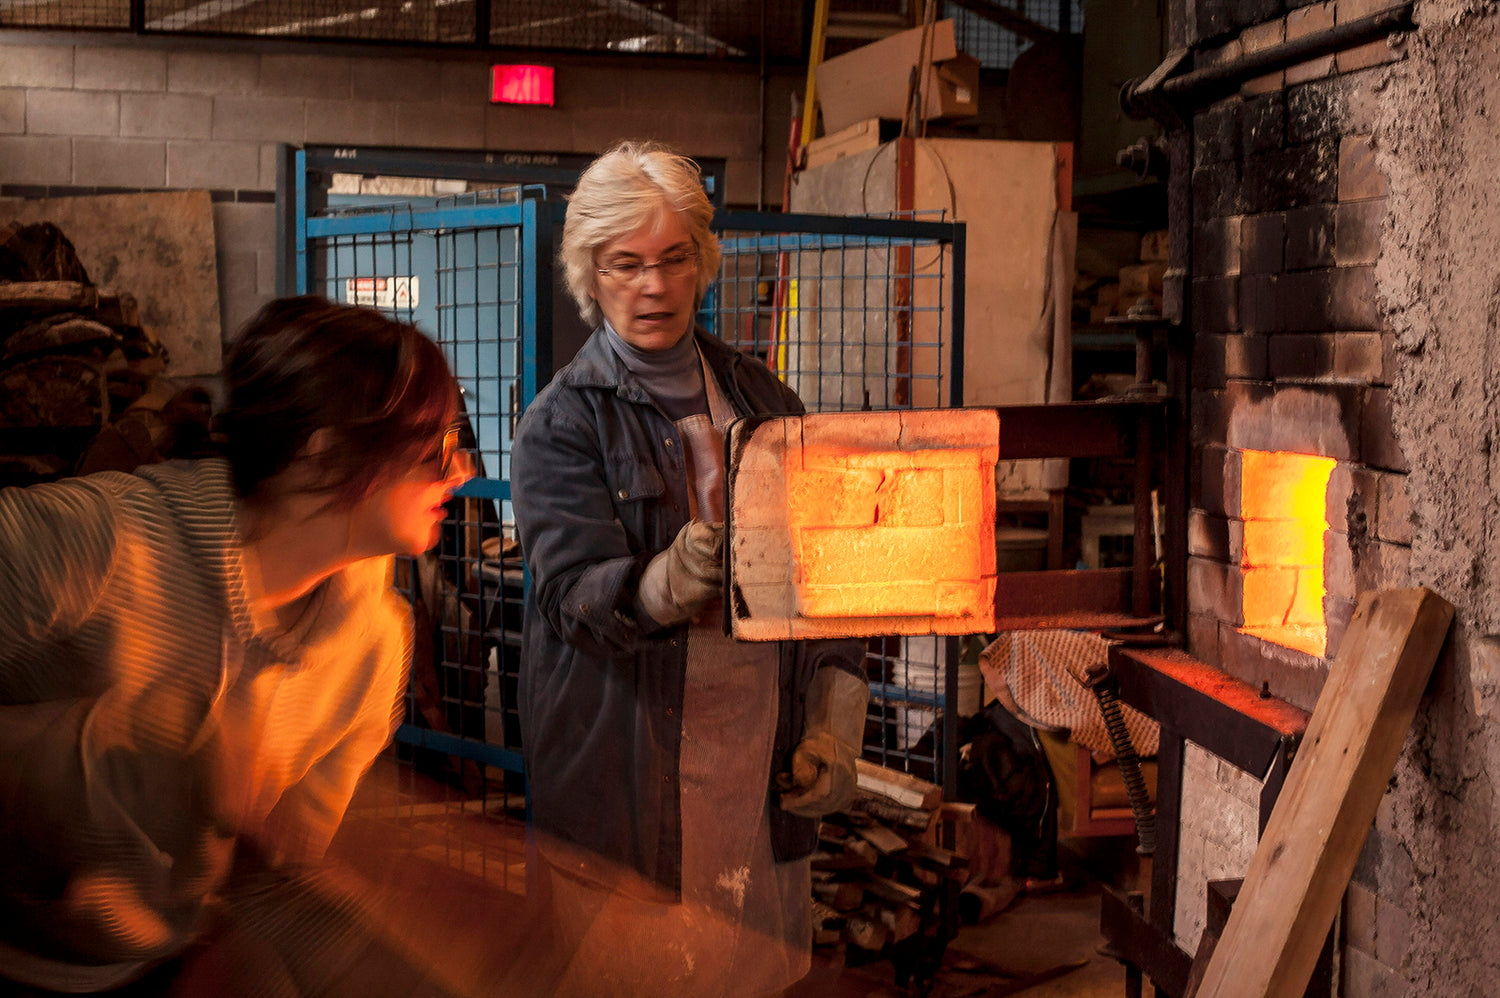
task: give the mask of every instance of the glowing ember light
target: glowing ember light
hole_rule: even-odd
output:
[[[1241,455],[1241,517],[1243,521],[1242,569],[1244,632],[1310,654],[1322,656],[1326,649],[1327,631],[1322,602],[1325,594],[1323,560],[1327,485],[1336,463],[1332,458],[1289,453],[1246,450]]]
[[[976,614],[988,611],[992,595],[980,582],[994,567],[983,564],[982,476],[986,470],[978,451],[965,449],[905,452],[805,450],[806,470],[787,472],[788,517],[797,553],[798,611],[809,617]]]

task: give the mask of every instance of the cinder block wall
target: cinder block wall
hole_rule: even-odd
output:
[[[488,66],[505,58],[492,53],[436,52],[323,45],[89,34],[0,33],[0,196],[31,197],[163,189],[209,189],[214,196],[224,328],[227,336],[274,291],[274,193],[277,143],[596,153],[622,138],[658,139],[692,155],[727,159],[726,201],[754,207],[763,184],[768,204],[779,206],[791,93],[801,82],[796,72],[772,74],[763,95],[756,65],[570,56],[546,60],[558,67],[556,106],[549,108],[493,106],[488,103]],[[766,149],[762,177],[762,117]]]

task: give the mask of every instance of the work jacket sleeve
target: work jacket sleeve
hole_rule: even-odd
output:
[[[517,530],[531,578],[532,596],[543,619],[564,642],[587,653],[609,658],[635,650],[642,634],[632,608],[640,573],[654,552],[634,552],[613,504],[597,434],[570,415],[545,404],[528,412],[519,429],[512,453],[512,482]]]

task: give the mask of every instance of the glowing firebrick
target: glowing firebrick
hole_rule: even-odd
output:
[[[735,474],[731,534],[732,574],[750,620],[735,622],[735,636],[752,639],[842,633],[963,633],[992,626],[995,594],[994,486],[998,425],[993,409],[940,411],[825,414],[779,420],[758,426]]]
[[[1322,600],[1325,594],[1323,560],[1327,485],[1336,463],[1332,458],[1289,453],[1246,450],[1241,455],[1241,516],[1243,523],[1242,567],[1244,631],[1264,639],[1318,656],[1323,656],[1328,638]]]

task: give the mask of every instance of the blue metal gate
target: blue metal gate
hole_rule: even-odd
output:
[[[524,574],[511,527],[510,451],[518,419],[552,372],[553,233],[561,218],[561,205],[544,200],[539,189],[510,187],[452,199],[334,209],[311,218],[299,213],[295,233],[295,283],[298,291],[374,307],[419,326],[440,344],[458,380],[472,439],[467,440],[481,473],[455,496],[435,554],[398,565],[397,583],[413,600],[419,617],[417,642],[432,641],[432,654],[419,647],[407,695],[407,713],[395,736],[403,761],[484,809],[495,771],[522,772],[516,696]],[[300,161],[294,177],[305,177]]]

